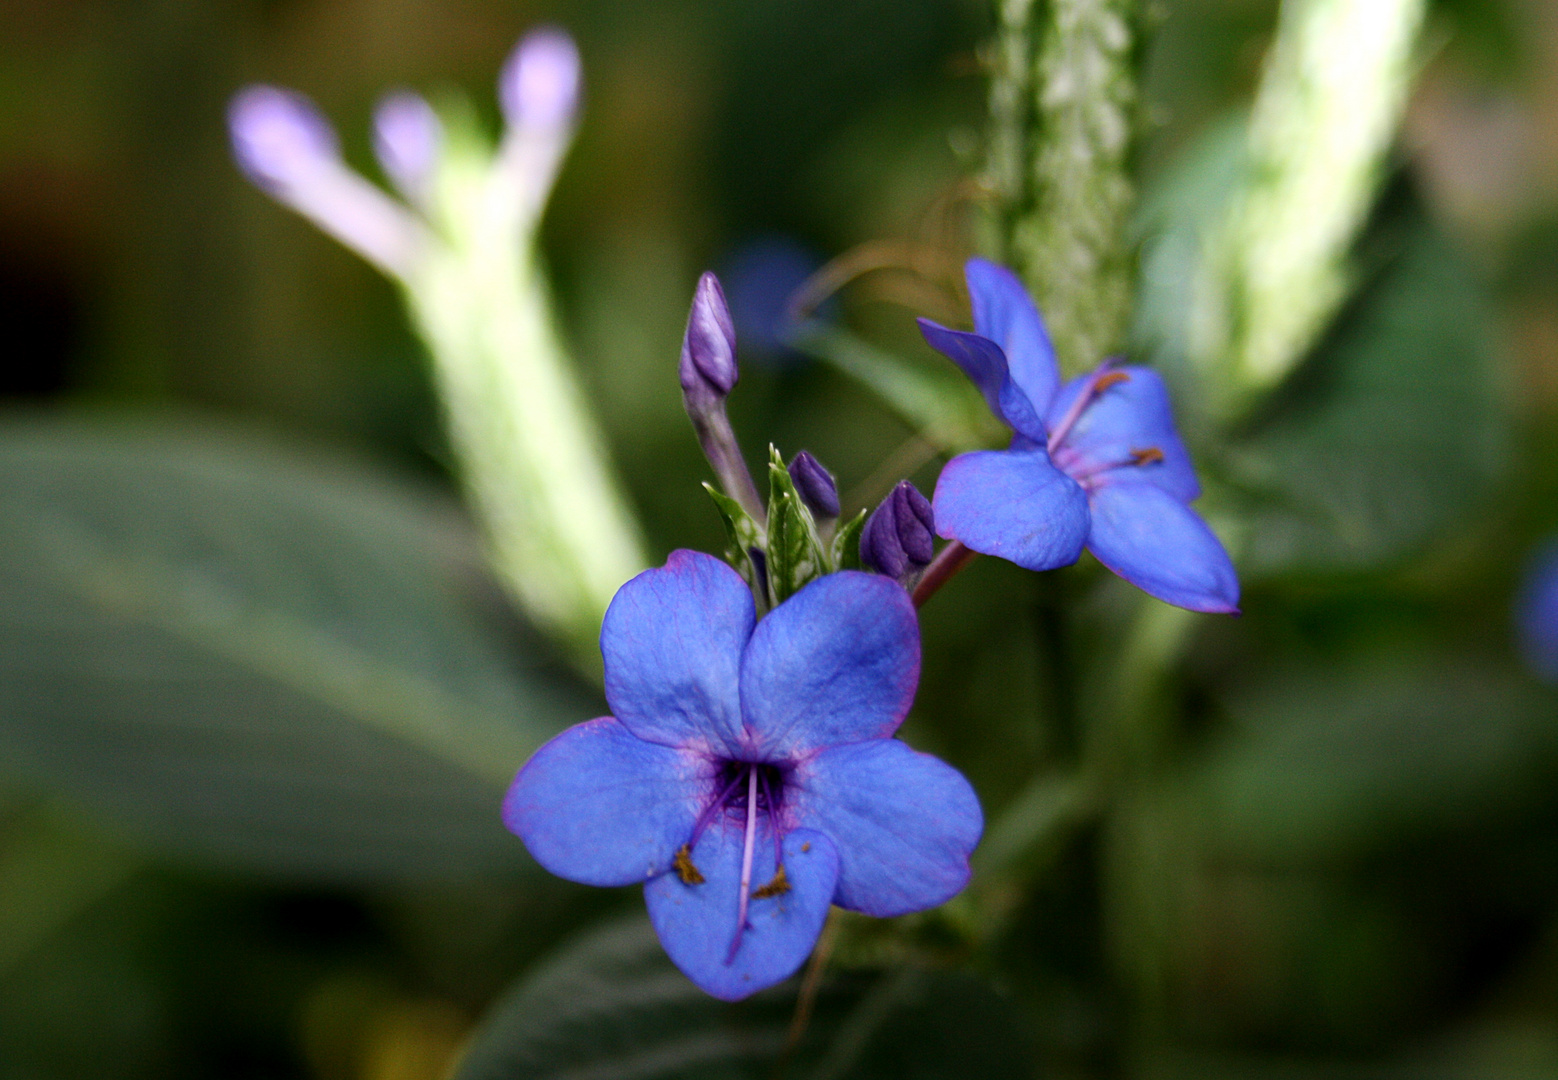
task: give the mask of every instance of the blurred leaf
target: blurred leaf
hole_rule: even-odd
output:
[[[876,392],[882,400],[939,449],[952,453],[996,445],[1010,439],[1010,432],[991,416],[988,406],[969,380],[948,366],[944,371],[917,367],[839,328],[808,325],[789,342],[797,350],[829,364]]]
[[[1208,397],[1185,356],[1193,320],[1214,316],[1196,308],[1194,284],[1200,271],[1200,237],[1243,169],[1242,123],[1230,122],[1212,131],[1158,187],[1143,212],[1145,239],[1135,341],[1175,385],[1175,403],[1206,471],[1210,504],[1238,530],[1236,560],[1244,577],[1299,571],[1352,571],[1385,564],[1418,550],[1482,504],[1503,463],[1509,420],[1497,397],[1487,331],[1489,314],[1480,285],[1465,257],[1437,231],[1404,185],[1388,191],[1359,247],[1358,263],[1372,271],[1312,354],[1258,417],[1239,431],[1218,431],[1204,405]]]
[[[1287,860],[1358,856],[1390,841],[1470,829],[1545,799],[1558,768],[1558,735],[1552,696],[1524,681],[1457,662],[1405,667],[1376,661],[1354,673],[1314,670],[1273,677],[1225,702],[1235,724],[1226,741],[1190,779],[1188,790],[1201,809],[1213,846],[1224,853]]]
[[[328,877],[441,877],[520,870],[526,859],[497,819],[503,786],[537,743],[566,723],[600,711],[580,688],[538,661],[483,574],[464,521],[443,501],[369,473],[253,440],[197,429],[12,418],[0,432],[0,761],[7,772],[78,798],[176,850],[262,870]]]
[[[855,1080],[977,1076],[991,1080],[1030,1075],[1020,1038],[1004,1001],[971,977],[906,968],[886,974],[848,973],[826,979],[804,1035],[789,1056],[785,1052],[796,1003],[798,978],[731,1006],[708,997],[675,969],[666,957],[646,919],[637,917],[590,932],[521,980],[488,1014],[455,1076],[457,1080],[507,1080],[511,1077],[607,1080],[702,1080],[706,1078],[767,1080],[779,1074],[796,1080]]]

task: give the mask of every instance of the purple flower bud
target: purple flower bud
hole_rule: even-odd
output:
[[[870,516],[861,534],[860,555],[863,563],[881,573],[905,583],[930,563],[934,555],[934,521],[931,504],[906,480],[901,481]]]
[[[374,113],[374,151],[386,175],[406,197],[418,201],[425,197],[439,156],[443,133],[438,116],[422,97],[410,91],[399,91],[383,99]]]
[[[229,108],[229,126],[236,159],[246,174],[258,185],[273,193],[293,188],[318,172],[320,165],[338,161],[339,147],[332,127],[305,96],[263,84],[245,88],[233,100]]]
[[[545,27],[533,31],[522,40],[511,54],[500,75],[498,99],[510,127],[549,129],[565,126],[571,121],[578,104],[581,71],[580,58],[576,45],[567,33],[557,28]]]
[[[713,274],[705,272],[701,277],[696,289],[686,329],[679,368],[679,375],[689,413],[696,416],[723,401],[737,383],[736,341],[734,325],[719,281]]]
[[[816,518],[837,518],[840,512],[840,504],[836,483],[833,477],[810,452],[803,450],[794,457],[788,467],[788,472],[802,501]]]

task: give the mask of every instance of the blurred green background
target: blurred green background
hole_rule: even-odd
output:
[[[278,1077],[407,1080],[445,1076],[478,1023],[517,979],[468,1064],[468,1076],[768,1076],[786,1009],[629,994],[643,960],[637,891],[586,890],[542,875],[496,819],[503,784],[540,738],[605,708],[508,606],[486,575],[458,505],[425,359],[386,281],[246,184],[230,161],[223,112],[235,89],[258,80],[302,89],[339,125],[349,160],[373,176],[368,119],[381,92],[398,85],[464,91],[496,128],[495,71],[523,30],[553,21],[576,35],[586,64],[584,119],[542,231],[565,331],[657,560],[675,546],[719,550],[722,538],[673,372],[688,301],[703,268],[772,307],[807,270],[868,240],[914,241],[956,263],[974,243],[963,181],[981,167],[989,9],[977,0],[620,0],[541,5],[445,0],[3,0],[0,10],[0,634],[0,1078]],[[1558,698],[1519,666],[1509,611],[1528,553],[1558,526],[1558,5],[1542,0],[1444,0],[1434,5],[1391,175],[1359,248],[1360,287],[1298,379],[1238,432],[1213,432],[1181,376],[1177,402],[1220,517],[1242,529],[1243,618],[1198,617],[1172,680],[1151,688],[1153,721],[1108,808],[1057,838],[992,941],[914,951],[847,954],[821,1003],[809,1076],[1558,1077]],[[1036,775],[1069,762],[1115,716],[1116,655],[1135,593],[1092,565],[1040,577],[982,559],[924,611],[925,679],[905,737],[967,772],[992,818]],[[1217,130],[1251,96],[1277,15],[1273,0],[1162,0],[1151,17],[1141,171],[1146,236],[1137,333],[1150,360],[1185,270],[1165,236],[1215,195]],[[872,503],[904,472],[929,493],[938,467],[908,422],[846,374],[773,345],[750,323],[732,415],[749,451],[810,449],[838,474],[847,505]],[[910,319],[935,295],[890,272],[846,290],[833,314],[931,371]],[[656,1039],[688,1031],[718,1039],[655,1055]],[[581,1024],[569,994],[623,1021]]]

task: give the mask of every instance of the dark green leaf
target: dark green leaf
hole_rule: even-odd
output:
[[[1020,1038],[1005,1002],[974,978],[911,968],[887,973],[842,973],[825,980],[804,1033],[786,1054],[800,980],[795,979],[732,1006],[706,996],[672,966],[646,920],[640,917],[601,928],[577,940],[521,980],[486,1016],[456,1074],[456,1080],[583,1080],[769,1080],[777,1074],[796,1080],[861,1080],[974,1076],[989,1080],[1029,1076]]]
[[[520,870],[527,858],[498,821],[504,784],[539,742],[567,723],[600,713],[590,694],[536,658],[545,652],[521,630],[484,574],[463,518],[446,501],[326,457],[194,428],[36,419],[11,419],[0,431],[0,743],[0,768],[47,790],[65,792],[173,850],[247,867],[323,877],[439,877]]]

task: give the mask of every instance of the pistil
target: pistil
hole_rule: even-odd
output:
[[[727,965],[732,963],[737,953],[747,918],[756,825],[758,768],[754,765],[747,765],[748,789],[744,843],[739,896],[737,925],[731,946],[725,961]]]
[[[1079,393],[1047,440],[1047,451],[1053,455],[1087,407],[1097,396],[1110,387],[1129,380],[1130,376],[1125,372],[1108,370],[1114,361],[1111,357],[1102,363]]]

